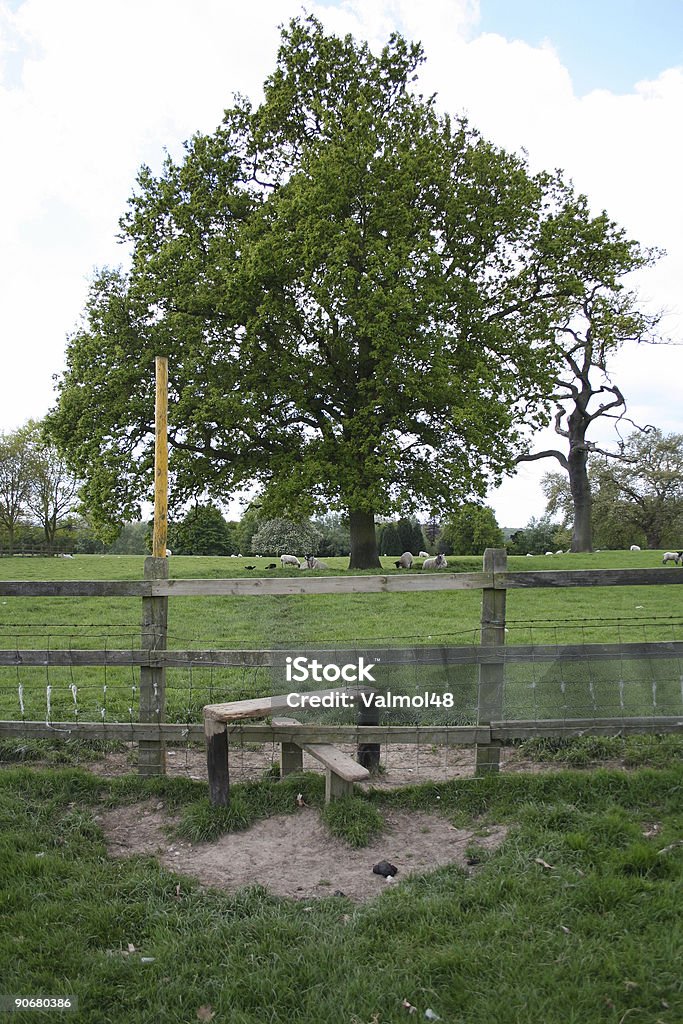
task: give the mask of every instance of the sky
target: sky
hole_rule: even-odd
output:
[[[5,156],[0,163],[0,431],[12,431],[31,417],[40,419],[54,402],[53,379],[63,368],[67,336],[79,326],[89,282],[98,267],[126,264],[126,253],[115,239],[141,164],[159,171],[166,152],[179,157],[183,142],[196,132],[213,132],[236,91],[259,101],[263,80],[273,70],[281,23],[304,12],[301,3],[266,0],[249,5],[217,0],[0,0],[0,130]],[[341,0],[305,5],[331,32],[350,33],[380,49],[394,29],[423,44],[427,61],[421,72],[421,92],[437,92],[439,109],[466,116],[489,140],[514,152],[526,151],[531,170],[562,168],[597,214],[603,209],[644,245],[667,250],[657,266],[632,277],[644,310],[663,313],[661,332],[674,346],[624,348],[612,362],[613,377],[629,400],[628,415],[638,423],[652,423],[667,432],[683,430],[680,395],[683,372],[683,208],[680,183],[683,158],[683,0],[576,0],[571,4],[519,0]],[[501,526],[520,526],[545,512],[540,477],[560,465],[548,461],[527,464],[488,497]],[[533,440],[536,451],[563,443],[550,429]],[[601,426],[593,440],[608,444],[615,435]]]

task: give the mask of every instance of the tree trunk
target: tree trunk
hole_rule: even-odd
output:
[[[350,511],[349,515],[350,531],[350,556],[349,569],[381,568],[378,551],[374,519],[374,513],[362,511]]]
[[[570,449],[568,460],[569,478],[574,510],[574,521],[571,548],[571,552],[592,552],[592,497],[587,468],[588,453],[583,449]]]

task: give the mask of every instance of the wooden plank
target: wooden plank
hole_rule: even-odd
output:
[[[41,649],[39,650],[0,650],[0,667],[41,667],[45,666],[64,667],[77,667],[100,666],[114,667],[149,666],[155,662],[149,651],[131,650],[105,650]]]
[[[152,597],[152,584],[146,581],[70,581],[0,581],[0,597]]]
[[[0,721],[0,735],[8,737],[59,738],[70,740],[77,737],[88,739],[131,741],[161,739],[177,742],[205,742],[204,725],[179,723],[99,722],[72,721],[47,723],[43,721]],[[226,726],[231,742],[259,743],[268,744],[292,741],[355,744],[358,740],[357,726],[334,726],[302,725],[294,729],[287,727],[274,728],[270,725],[237,723]],[[477,742],[487,742],[491,736],[488,727],[453,727],[382,726],[367,729],[368,738],[373,742],[384,743],[469,746]]]
[[[496,660],[482,661],[479,665],[478,680],[477,723],[487,725],[493,718],[499,718],[503,709],[504,679],[504,661],[502,656]],[[482,647],[503,647],[505,639],[506,590],[494,588],[483,589],[482,602],[480,639]],[[500,747],[495,742],[477,745],[475,774],[479,776],[499,771]],[[484,554],[484,570],[492,574],[495,582],[506,571],[507,557],[505,549],[487,549]]]
[[[341,778],[351,782],[366,780],[370,775],[369,771],[331,744],[317,744],[305,743],[304,750]]]
[[[602,586],[620,586],[677,585],[683,583],[683,572],[674,567],[662,566],[642,569],[549,570],[500,573],[494,581],[489,573],[397,573],[393,575],[359,576],[296,576],[241,579],[129,581],[0,581],[0,597],[89,597],[256,596],[262,594],[312,594],[445,591],[460,590]]]
[[[304,708],[311,698],[336,697],[343,695],[347,695],[354,698],[361,692],[374,692],[370,687],[349,686],[323,689],[315,691],[300,692],[293,689],[290,694],[244,700],[204,706],[204,718],[212,718],[218,721],[232,721],[236,719],[255,717],[266,717],[276,710],[290,710],[294,707]],[[297,703],[294,705],[288,701],[295,696]]]
[[[683,571],[675,567],[662,566],[655,568],[562,570],[556,571],[550,570],[515,572],[506,572],[497,577],[495,585],[501,588],[546,588],[600,586],[625,586],[676,585],[683,584]]]
[[[424,646],[388,649],[366,648],[323,650],[307,650],[307,657],[321,659],[334,653],[335,662],[354,659],[361,653],[368,660],[376,661],[384,668],[394,666],[444,666],[468,664],[478,665],[503,661],[507,664],[568,661],[609,660],[658,660],[683,657],[683,641],[645,641],[641,642],[543,645],[503,645],[440,647]],[[95,666],[122,667],[139,666],[177,668],[198,667],[272,667],[281,665],[286,652],[279,650],[233,650],[193,651],[118,649],[0,649],[0,667],[42,667],[46,665],[58,667],[82,667]]]
[[[308,576],[303,573],[299,576],[213,580],[170,580],[154,584],[154,594],[161,596],[257,596],[263,594],[276,595],[280,594],[295,595],[315,594],[388,593],[463,590],[477,590],[493,581],[484,573],[440,573],[363,576]]]
[[[212,720],[222,722],[232,721],[243,718],[267,717],[275,710],[287,707],[286,698],[263,697],[205,706],[203,710],[205,720]]]
[[[384,726],[369,730],[370,739],[378,743],[426,746],[470,746],[490,741],[505,742],[537,736],[562,736],[587,734],[606,735],[639,733],[660,734],[683,731],[683,716],[648,716],[627,718],[501,722],[493,722],[490,727],[440,727]],[[203,742],[205,738],[204,726],[198,724],[164,723],[158,725],[134,722],[90,722],[0,721],[0,736],[5,738],[80,739],[129,742],[141,739],[163,739],[168,743]],[[275,728],[264,724],[235,724],[226,728],[231,744],[248,743],[272,744],[281,742],[355,744],[359,738],[356,726],[301,726],[294,730],[290,727]]]
[[[308,753],[337,775],[349,782],[366,780],[370,774],[368,770],[330,743],[302,743],[298,744]],[[278,718],[273,720],[273,727],[298,727],[302,724],[293,718]]]

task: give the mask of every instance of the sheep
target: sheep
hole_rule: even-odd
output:
[[[553,556],[553,552],[551,551],[546,551],[545,554],[547,556]]]
[[[301,563],[297,557],[289,554],[284,554],[280,556],[280,560],[282,568],[284,568],[287,566],[294,566],[297,568],[301,568]]]
[[[630,546],[630,551],[634,552],[641,551],[641,550],[640,546],[634,544]]]
[[[330,568],[327,564],[322,561],[318,560],[314,555],[307,554],[305,557],[306,567],[312,570],[324,570]]]
[[[166,548],[165,551],[165,557],[167,557],[167,558],[172,556],[172,552],[171,549]]]
[[[422,558],[426,558],[430,557],[428,552],[424,551],[420,551],[418,557]]]
[[[561,555],[564,553],[562,549],[555,551],[556,556],[557,555]]]
[[[426,559],[423,564],[422,569],[434,569],[447,568],[447,561],[445,555],[441,553],[436,556]]]
[[[407,551],[402,554],[399,559],[394,563],[397,569],[405,568],[406,569],[411,569],[413,561],[413,557],[411,552]]]
[[[683,564],[683,551],[679,551],[675,552],[671,551],[668,551],[663,554],[662,563],[665,564],[672,561],[676,564]]]

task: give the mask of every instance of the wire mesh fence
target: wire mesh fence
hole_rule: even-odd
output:
[[[372,682],[378,719],[382,726],[451,727],[474,725],[480,720],[479,677],[481,658],[478,629],[435,634],[392,636],[329,641],[313,638],[307,643],[273,648],[266,664],[223,665],[230,637],[168,633],[169,659],[175,651],[200,654],[204,662],[166,668],[163,710],[159,694],[158,720],[183,727],[166,743],[167,771],[201,779],[206,775],[201,727],[204,706],[334,684],[334,679],[287,679],[286,658],[337,666],[350,662],[372,664]],[[683,620],[672,615],[627,618],[507,620],[505,648],[495,650],[503,669],[501,720],[506,723],[570,723],[580,720],[611,720],[614,736],[635,720],[651,720],[653,732],[662,716],[683,716],[683,649]],[[140,626],[132,623],[70,623],[64,620],[45,622],[0,622],[0,650],[16,656],[16,664],[0,666],[0,720],[6,723],[45,723],[48,731],[37,746],[5,731],[0,746],[0,762],[41,753],[56,762],[62,755],[77,763],[100,764],[103,771],[133,770],[138,760],[135,728],[140,720],[140,664],[61,665],[51,662],[53,652],[140,652]],[[382,763],[385,773],[403,781],[472,771],[473,751],[425,740],[407,745],[383,743]],[[237,778],[276,770],[279,745],[250,739],[249,727],[239,727],[231,737],[231,769]],[[327,707],[293,706],[290,713],[303,723],[352,726],[359,723],[358,705]],[[26,664],[26,652],[47,652],[43,665]],[[63,728],[76,723],[91,723],[86,736]],[[120,727],[114,736],[109,727],[130,725],[130,734]],[[62,743],[49,749],[47,735]]]

